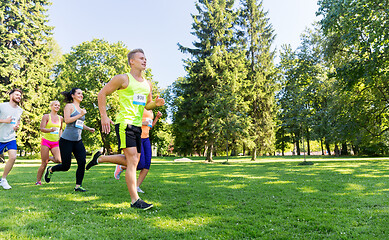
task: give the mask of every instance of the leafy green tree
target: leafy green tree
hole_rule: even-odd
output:
[[[354,1],[350,0],[340,1],[336,1],[320,0],[318,3],[320,7],[318,14],[324,16],[320,22],[325,35],[328,39],[326,51],[326,55],[336,68],[333,72],[333,76],[337,79],[337,86],[342,89],[343,95],[351,98],[343,108],[349,117],[343,120],[349,119],[347,131],[342,133],[360,144],[367,145],[380,139],[379,142],[386,142],[381,139],[389,129],[388,124],[388,111],[389,91],[388,72],[389,62],[387,57],[389,52],[389,38],[388,29],[385,24],[388,19],[388,13],[387,9],[388,5],[387,1],[368,0]],[[355,123],[355,129],[362,129],[362,131],[350,132],[350,127]],[[362,136],[358,134],[366,133]],[[365,139],[362,143],[360,139]],[[376,149],[382,149],[380,146]]]
[[[173,129],[176,142],[183,146],[182,142],[188,142],[194,147],[185,149],[198,152],[206,146],[207,161],[212,161],[215,146],[229,139],[233,139],[232,134],[242,131],[247,123],[247,107],[240,93],[241,87],[241,82],[246,76],[245,64],[243,52],[237,43],[235,36],[234,23],[237,19],[237,14],[232,10],[234,1],[212,1],[200,0],[195,4],[199,14],[193,16],[193,33],[199,41],[194,43],[194,48],[180,46],[181,51],[191,54],[191,58],[186,61],[186,69],[189,75],[184,79],[177,80],[173,91],[177,100],[175,101],[177,110],[173,116]]]
[[[11,88],[19,88],[23,90],[23,100],[22,107],[25,110],[22,117],[22,127],[18,134],[18,144],[26,150],[35,151],[39,150],[40,136],[39,126],[43,114],[48,112],[50,97],[55,96],[55,91],[53,87],[53,81],[50,77],[52,68],[58,58],[53,56],[52,48],[55,44],[51,37],[53,28],[47,25],[47,8],[51,3],[46,0],[28,0],[24,1],[10,0],[0,1],[0,91],[3,93],[2,100],[8,99],[8,94],[3,94]]]
[[[84,91],[84,97],[83,106],[87,111],[86,124],[98,130],[95,134],[86,133],[83,140],[87,148],[91,150],[102,143],[105,150],[111,153],[116,149],[117,141],[115,134],[111,132],[107,135],[101,132],[101,126],[100,115],[97,103],[97,95],[104,85],[111,80],[112,77],[118,74],[122,74],[130,71],[128,63],[127,55],[129,51],[125,45],[121,42],[111,44],[106,41],[99,39],[93,39],[92,41],[83,43],[77,46],[73,47],[71,52],[65,55],[65,60],[60,64],[56,68],[58,92],[67,91],[74,87],[78,87]],[[113,121],[115,121],[116,114],[119,110],[118,95],[114,93],[107,98],[107,112]],[[156,134],[162,127],[158,125],[151,132],[151,138],[154,144],[161,144],[164,142]],[[161,90],[158,86],[158,82],[152,81],[154,95],[161,95]],[[151,80],[153,76],[150,68],[145,71],[145,78]],[[166,117],[166,110],[163,108],[158,110],[162,111]],[[99,134],[97,138],[96,134]]]
[[[89,42],[85,42],[77,46],[73,47],[70,53],[65,55],[65,60],[57,66],[56,73],[58,92],[68,91],[72,88],[77,87],[84,91],[84,99],[82,103],[83,107],[87,110],[86,124],[96,129],[96,133],[85,133],[83,140],[86,146],[90,150],[96,146],[100,146],[102,142],[104,147],[108,152],[113,152],[112,148],[117,145],[115,135],[112,131],[109,135],[104,135],[101,130],[100,116],[97,104],[97,94],[108,81],[114,76],[118,74],[122,74],[130,71],[127,61],[127,53],[130,51],[120,42],[112,44],[100,39],[95,39]],[[117,94],[113,94],[107,98],[108,115],[114,118],[119,107]]]

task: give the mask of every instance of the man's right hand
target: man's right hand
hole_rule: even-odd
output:
[[[109,134],[110,130],[110,124],[114,124],[112,120],[107,116],[101,118],[102,132],[106,134]]]
[[[4,123],[11,123],[12,121],[12,117],[10,116],[4,120]]]

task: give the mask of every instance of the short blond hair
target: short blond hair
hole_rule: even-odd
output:
[[[130,60],[134,58],[134,56],[136,53],[140,53],[144,54],[144,53],[143,49],[137,48],[139,49],[134,49],[130,51],[127,55],[128,59],[128,63],[130,66]]]
[[[61,103],[57,100],[52,100],[54,101],[51,101],[49,106],[52,107],[54,103],[59,103],[59,104]]]

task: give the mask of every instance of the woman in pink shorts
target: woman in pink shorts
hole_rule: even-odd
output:
[[[36,185],[41,185],[41,179],[47,165],[50,160],[56,163],[61,163],[61,160],[59,148],[59,139],[62,133],[63,117],[59,116],[58,112],[60,109],[60,105],[59,101],[52,101],[50,104],[51,111],[49,114],[45,114],[42,118],[40,126],[40,129],[43,133],[41,144],[41,165],[38,170],[37,176],[37,180]],[[48,156],[50,150],[53,156],[53,157]]]

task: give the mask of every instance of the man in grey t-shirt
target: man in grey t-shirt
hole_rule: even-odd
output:
[[[22,96],[22,91],[19,89],[12,89],[9,94],[10,98],[10,102],[5,102],[0,104],[0,154],[5,153],[3,152],[8,151],[8,160],[4,168],[4,170],[0,184],[4,189],[11,189],[11,187],[8,183],[6,179],[7,176],[11,170],[15,162],[17,153],[16,136],[15,132],[18,130],[20,123],[20,118],[23,111],[19,106]]]

